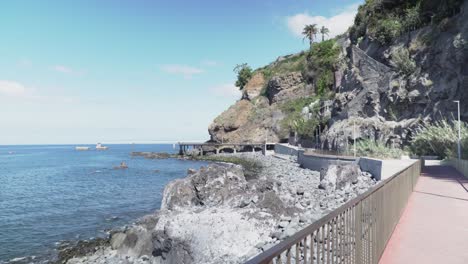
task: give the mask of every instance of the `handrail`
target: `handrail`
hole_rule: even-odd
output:
[[[248,261],[247,264],[271,263],[281,263],[285,256],[287,264],[291,261],[291,251],[295,247],[295,263],[377,263],[398,221],[420,173],[420,160],[402,169],[390,177],[321,218],[292,236]],[[314,256],[315,248],[317,256]],[[327,246],[325,251],[325,242]]]

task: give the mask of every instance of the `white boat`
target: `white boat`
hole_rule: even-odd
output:
[[[89,147],[83,146],[79,146],[75,147],[75,150],[81,151],[85,151],[89,150]]]
[[[106,150],[109,148],[106,146],[102,146],[101,143],[97,143],[96,148],[96,150]]]

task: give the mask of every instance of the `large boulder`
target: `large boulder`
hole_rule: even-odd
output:
[[[319,188],[324,189],[328,191],[343,190],[349,188],[352,184],[356,184],[361,173],[359,165],[355,164],[344,164],[340,165],[331,165],[327,168],[322,170],[320,174],[320,181]]]
[[[225,204],[229,204],[235,206],[240,204],[242,199],[240,197],[245,191],[247,184],[242,167],[238,165],[228,164],[212,164],[205,167],[203,167],[198,171],[183,179],[176,180],[168,184],[165,189],[161,209],[166,209],[171,210],[179,208],[184,208],[194,206],[213,206]]]
[[[117,250],[118,254],[126,256],[139,257],[144,255],[149,256],[153,253],[153,244],[152,231],[147,229],[139,225],[135,225],[123,232],[116,232],[111,235],[110,244],[112,249]]]
[[[201,211],[191,211],[187,210],[178,212],[172,212],[162,215],[155,229],[154,250],[153,255],[160,256],[164,259],[164,263],[240,263],[253,256],[251,251],[258,243],[268,241],[268,236],[274,229],[274,221],[272,215],[266,214],[262,217],[257,214],[250,214],[248,209],[233,210],[229,208],[207,208]]]

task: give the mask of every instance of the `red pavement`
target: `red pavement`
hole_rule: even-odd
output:
[[[468,180],[453,168],[446,166],[428,166],[424,170],[415,187],[415,191],[411,195],[407,206],[389,242],[379,263],[386,264],[434,263],[441,264],[468,264]]]

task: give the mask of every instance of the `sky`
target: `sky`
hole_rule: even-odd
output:
[[[307,48],[308,42],[302,40],[301,31],[305,24],[316,23],[330,28],[330,37],[344,32],[351,25],[358,6],[364,0],[248,0],[226,1],[204,0],[197,1],[167,0],[6,0],[0,2],[0,144],[41,144],[114,143],[199,140],[209,140],[207,129],[214,118],[240,98],[240,93],[233,84],[236,78],[233,68],[240,63],[247,63],[254,68],[268,64],[279,56],[298,52]]]

